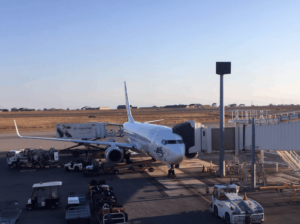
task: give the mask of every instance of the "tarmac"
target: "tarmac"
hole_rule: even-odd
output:
[[[127,223],[142,224],[147,223],[151,224],[168,223],[176,224],[189,223],[226,223],[221,219],[215,217],[209,209],[213,184],[229,184],[229,178],[222,178],[202,172],[203,165],[208,166],[212,162],[214,170],[218,170],[218,155],[199,155],[196,159],[185,160],[176,171],[176,178],[167,178],[167,168],[156,162],[154,173],[149,171],[132,173],[104,175],[97,177],[84,177],[83,173],[67,172],[62,168],[36,170],[30,169],[12,169],[7,166],[6,159],[6,151],[24,148],[37,148],[41,147],[47,150],[52,147],[60,149],[74,145],[70,143],[24,139],[19,139],[15,133],[0,134],[0,174],[2,178],[0,186],[0,195],[1,201],[12,200],[18,200],[21,204],[23,211],[20,217],[20,224],[30,224],[35,223],[39,224],[66,223],[65,217],[67,198],[70,192],[82,193],[87,194],[88,190],[87,183],[93,179],[105,179],[108,185],[113,187],[120,203],[124,205],[131,221]],[[292,200],[293,191],[287,190],[282,193],[274,191],[267,191],[247,192],[248,197],[260,203],[264,209],[265,217],[264,223],[299,223],[300,194],[297,190],[296,202]],[[53,210],[44,209],[27,211],[25,206],[32,193],[32,184],[41,182],[55,181],[62,181],[63,185],[60,189],[61,203],[57,209]],[[265,167],[269,185],[281,185],[285,182],[299,184],[300,179],[294,176],[279,156],[272,152],[265,152]],[[55,137],[55,132],[42,132],[34,133],[20,133],[24,135],[47,137]],[[77,159],[69,155],[60,155],[60,162],[65,163]],[[143,155],[132,156],[133,161],[145,160],[150,158]],[[91,223],[99,223],[93,213]],[[233,160],[232,155],[226,154],[225,160]],[[275,163],[279,163],[279,172],[275,172]],[[205,192],[208,186],[209,193]]]

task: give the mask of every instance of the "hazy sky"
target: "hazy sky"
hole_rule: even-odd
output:
[[[87,1],[65,0],[57,1],[7,0],[0,2],[0,106],[6,108],[16,107],[43,108],[79,108],[85,106],[109,106],[113,108],[120,104],[124,104],[124,91],[123,82],[127,81],[128,95],[133,106],[147,106],[172,104],[209,103],[218,102],[219,90],[219,76],[215,74],[215,61],[232,61],[232,74],[225,77],[225,104],[240,103],[261,105],[272,103],[300,103],[300,1],[233,1],[213,0],[209,1],[191,0],[125,0]]]

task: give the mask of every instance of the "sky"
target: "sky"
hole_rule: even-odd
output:
[[[84,106],[108,106],[112,108],[125,104],[124,89],[125,80],[131,105],[140,107],[198,103],[210,104],[219,102],[219,76],[215,74],[216,61],[231,61],[231,74],[224,77],[225,105],[233,103],[250,105],[285,104],[300,104],[300,24],[300,1],[265,1],[255,0],[251,1],[215,0],[208,1],[192,0],[107,0],[87,1],[67,0],[61,1],[5,0],[0,3],[0,108],[24,107],[37,109],[50,108],[80,108]]]

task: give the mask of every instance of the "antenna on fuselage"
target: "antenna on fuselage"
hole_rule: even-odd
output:
[[[134,120],[131,114],[130,104],[128,98],[126,83],[124,80],[125,93],[125,97],[126,107],[127,112],[128,122],[133,123],[134,123]]]

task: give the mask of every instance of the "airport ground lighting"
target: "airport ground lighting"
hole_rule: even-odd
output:
[[[224,151],[224,145],[225,147],[224,140],[225,142],[224,135],[224,130],[225,126],[224,121],[225,123],[224,114],[224,83],[223,85],[224,79],[224,75],[227,74],[231,74],[231,62],[216,62],[216,74],[220,75],[220,128],[219,151],[219,175],[222,176],[220,177],[225,176],[225,170]]]

